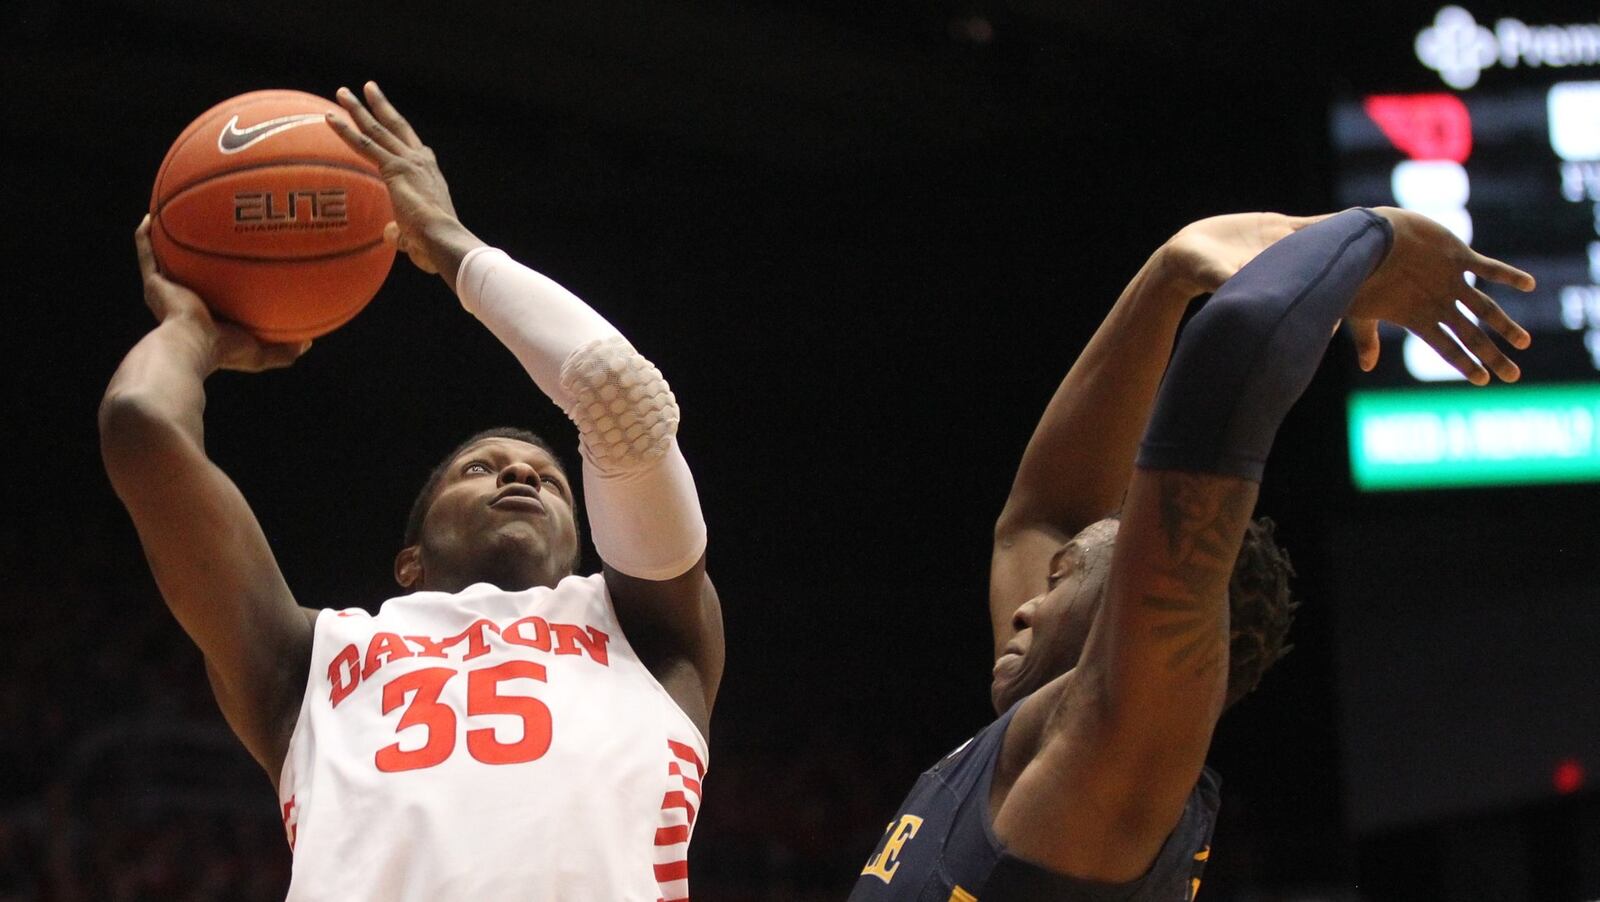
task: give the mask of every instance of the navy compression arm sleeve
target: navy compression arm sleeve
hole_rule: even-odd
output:
[[[1140,468],[1212,473],[1259,481],[1279,424],[1311,380],[1336,326],[1359,288],[1387,254],[1393,239],[1392,227],[1385,218],[1362,208],[1341,213],[1287,236],[1267,249],[1225,283],[1185,329],[1163,382],[1137,461]]]

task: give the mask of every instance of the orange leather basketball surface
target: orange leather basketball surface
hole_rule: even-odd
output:
[[[393,217],[388,195],[375,166],[348,148],[323,119],[339,107],[325,99],[295,91],[275,90],[239,95],[208,110],[181,132],[160,168],[151,197],[152,244],[164,274],[200,293],[214,312],[271,341],[293,341],[322,335],[352,318],[377,293],[392,263],[394,250],[381,242],[382,229]]]

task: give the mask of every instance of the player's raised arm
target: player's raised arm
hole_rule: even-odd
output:
[[[585,497],[592,538],[604,564],[607,584],[631,640],[672,694],[704,729],[724,662],[719,602],[705,574],[706,530],[692,477],[677,442],[678,404],[661,375],[608,321],[563,287],[477,239],[459,223],[434,156],[373,82],[365,85],[365,104],[346,88],[337,97],[352,121],[330,118],[330,124],[352,147],[378,164],[389,187],[397,222],[388,236],[424,270],[440,274],[458,294],[463,305],[513,352],[537,385],[579,427]]]
[[[306,345],[262,345],[235,326],[214,322],[198,296],[160,275],[150,248],[148,216],[135,233],[146,301],[160,323],[126,355],[107,388],[99,412],[102,454],[112,485],[130,513],[160,591],[179,622],[203,652],[216,696],[230,725],[276,784],[303,690],[312,633],[310,622],[294,601],[253,512],[232,481],[205,455],[203,434],[204,378],[219,369],[260,370],[289,365]]]
[[[1016,632],[1014,616],[1021,604],[1045,591],[1050,560],[1066,539],[1120,507],[1132,472],[1137,442],[1145,427],[1182,316],[1191,298],[1213,291],[1270,244],[1324,217],[1292,217],[1274,213],[1239,213],[1207,218],[1186,226],[1160,247],[1130,282],[1054,394],[1029,441],[996,528],[990,579],[990,609],[997,657]]]
[[[1268,450],[1283,416],[1308,384],[1339,320],[1346,316],[1393,320],[1425,337],[1448,341],[1446,327],[1473,352],[1450,357],[1478,385],[1493,371],[1503,379],[1516,379],[1518,371],[1485,333],[1456,308],[1459,298],[1485,326],[1522,348],[1528,336],[1462,278],[1465,271],[1528,289],[1532,277],[1474,253],[1435,223],[1403,211],[1352,210],[1310,226],[1270,247],[1221,288],[1184,334],[1159,393],[1125,502],[1103,607],[1075,670],[1023,703],[1051,705],[1044,738],[996,814],[995,831],[1015,855],[1064,874],[1104,882],[1129,881],[1144,874],[1175,825],[1197,780],[1226,689],[1228,654],[1227,586]]]

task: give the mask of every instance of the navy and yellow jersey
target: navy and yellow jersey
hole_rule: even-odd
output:
[[[918,780],[863,869],[849,902],[1119,902],[1186,902],[1193,899],[1207,858],[1218,806],[1219,778],[1205,768],[1178,822],[1146,875],[1123,884],[1099,884],[1067,877],[1009,855],[993,831],[988,808],[991,782],[1007,728],[1019,707],[1015,707],[927,771]]]

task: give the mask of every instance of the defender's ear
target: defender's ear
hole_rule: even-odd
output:
[[[396,555],[394,566],[394,576],[398,584],[405,588],[410,589],[419,584],[423,574],[422,564],[420,554],[420,545],[412,545],[404,548]]]

